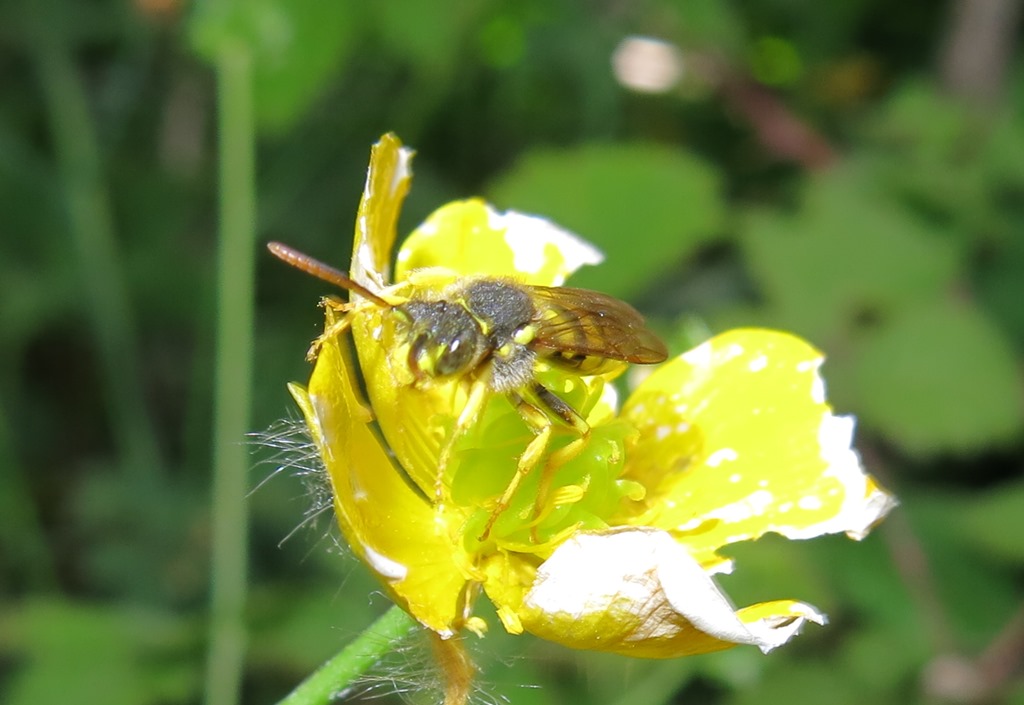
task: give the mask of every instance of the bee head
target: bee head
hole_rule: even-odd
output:
[[[408,321],[410,346],[408,359],[411,370],[418,377],[444,378],[468,372],[477,367],[485,352],[486,338],[479,324],[462,305],[444,301],[410,301],[398,308]]]

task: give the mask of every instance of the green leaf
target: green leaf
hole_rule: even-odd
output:
[[[262,129],[273,132],[282,132],[300,118],[321,92],[331,77],[339,71],[358,33],[357,16],[352,3],[312,0],[247,0],[243,2],[209,2],[198,5],[190,27],[192,42],[198,53],[210,59],[229,47],[250,52],[254,65],[254,96],[257,119]]]
[[[375,578],[353,557],[328,554],[323,557],[336,565],[327,565],[327,578],[322,585],[279,583],[254,590],[251,594],[248,607],[252,640],[247,658],[259,669],[285,665],[299,675],[316,667],[352,639],[357,637],[375,618],[386,604],[385,600],[367,600],[362,597],[372,594],[378,586]],[[339,592],[339,584],[344,584],[344,592]],[[359,600],[350,599],[358,594]]]
[[[934,221],[945,223],[949,234],[971,244],[1001,237],[1012,238],[1019,229],[1018,225],[1005,221],[1008,210],[1004,205],[1013,200],[1012,189],[1020,189],[1024,175],[1024,126],[1018,112],[1008,108],[1000,115],[984,116],[925,82],[909,81],[892,91],[891,97],[869,120],[865,134],[870,139],[860,154],[871,151],[878,188],[893,193]]]
[[[852,542],[847,537],[838,535],[819,538],[807,543],[807,550],[815,559],[815,563],[824,574],[833,592],[832,603],[820,604],[832,618],[841,623],[849,620],[855,614],[859,625],[875,624],[916,634],[922,634],[924,621],[914,608],[914,595],[910,594],[892,562],[892,555],[878,531],[864,541]],[[929,648],[925,642],[919,645],[919,649]]]
[[[1020,565],[1024,564],[1024,520],[1024,482],[1019,481],[986,492],[970,500],[964,510],[961,523],[962,537],[975,550],[993,557]]]
[[[1015,225],[1018,231],[1003,241],[994,245],[987,261],[980,265],[975,278],[974,287],[980,300],[1013,340],[1018,349],[1024,349],[1024,274],[1024,238],[1019,236],[1020,229],[1024,228],[1024,217],[1018,215]]]
[[[835,610],[837,599],[834,588],[830,584],[834,565],[825,566],[817,561],[807,542],[792,542],[772,533],[759,539],[730,545],[724,553],[735,560],[734,572],[719,577],[718,581],[728,595],[740,606],[776,599],[798,597],[827,612]],[[808,627],[808,633],[813,633],[816,627]]]
[[[1014,88],[1005,111],[995,125],[983,159],[997,187],[1005,188],[1009,184],[1019,189],[1024,183],[1024,90],[1021,90],[1021,75],[1019,70],[1014,78]]]
[[[941,296],[953,283],[958,268],[957,251],[948,241],[938,238],[912,211],[872,191],[869,174],[854,167],[825,174],[809,183],[802,208],[794,215],[783,215],[776,212],[755,211],[747,218],[741,243],[749,269],[768,302],[776,310],[784,323],[820,342],[844,331],[862,317],[878,318]]]
[[[885,539],[878,534],[887,530],[886,525],[864,541],[855,543],[842,536],[822,537],[806,544],[808,552],[813,555],[815,564],[824,574],[833,591],[832,602],[820,604],[812,599],[812,603],[825,609],[833,623],[821,637],[823,643],[837,643],[838,651],[832,659],[849,669],[850,676],[867,687],[883,692],[897,686],[916,673],[930,657],[933,646],[928,628],[928,615],[922,614],[893,562],[893,557]],[[804,597],[802,591],[791,594]]]
[[[1020,605],[1019,578],[1014,572],[992,562],[989,557],[978,551],[975,539],[969,535],[978,511],[983,511],[985,500],[978,504],[962,491],[956,492],[919,494],[905,503],[904,509],[912,522],[914,533],[919,539],[928,558],[929,578],[934,585],[935,594],[943,602],[942,611],[955,633],[956,641],[969,651],[980,651],[990,644],[1005,628],[1008,621]],[[999,518],[1003,520],[1002,530],[1019,539],[1014,530],[1019,520],[1007,522],[1004,512]],[[999,531],[994,518],[988,529]]]
[[[418,72],[427,77],[448,72],[455,63],[467,34],[467,29],[478,17],[482,4],[479,0],[452,4],[442,11],[435,4],[421,2],[417,0],[390,0],[386,2],[368,4],[368,9],[376,14],[372,20],[382,42],[391,52],[405,61]]]
[[[933,84],[919,80],[911,80],[891,91],[890,97],[873,116],[866,120],[865,132],[868,137],[896,148],[909,146],[922,147],[924,152],[935,154],[937,158],[945,159],[953,153],[961,143],[969,115],[965,106],[939,92]]]
[[[677,14],[675,20],[686,44],[699,48],[710,46],[728,55],[737,56],[742,52],[747,40],[747,32],[743,19],[730,2],[719,0],[672,0],[665,5]]]
[[[643,145],[597,145],[565,150],[544,150],[530,153],[489,189],[493,201],[502,207],[542,215],[597,245],[606,255],[606,264],[582,270],[572,278],[572,285],[594,288],[623,297],[638,292],[694,253],[697,248],[718,238],[724,214],[718,171],[690,154],[663,147]]]
[[[898,692],[899,687],[920,672],[931,656],[931,648],[926,633],[904,629],[898,624],[889,623],[862,626],[844,637],[842,645],[842,661],[859,682],[871,689],[881,693]]]
[[[766,703],[784,703],[788,705],[817,705],[826,701],[832,705],[861,705],[866,702],[877,702],[872,693],[866,691],[833,663],[805,661],[798,663],[789,662],[785,667],[777,667],[768,671],[764,679],[755,686],[738,692],[722,701],[731,705],[762,705]]]
[[[7,633],[0,641],[5,650],[12,648],[3,639],[12,638],[18,658],[24,665],[7,679],[4,703],[22,705],[73,701],[82,705],[137,705],[189,701],[197,697],[198,683],[194,666],[175,654],[187,644],[188,632],[174,618],[141,610],[40,599],[24,603],[2,617]]]
[[[1024,427],[1024,406],[1021,375],[1011,349],[1001,332],[979,311],[971,306],[934,302],[894,317],[863,340],[859,356],[852,363],[850,385],[855,390],[857,409],[864,423],[873,427],[910,453],[972,452],[1013,439]]]

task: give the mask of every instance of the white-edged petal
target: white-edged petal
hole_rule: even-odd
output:
[[[616,651],[625,651],[631,643],[664,642],[685,638],[695,630],[723,643],[755,645],[765,653],[787,642],[808,621],[824,624],[824,616],[809,606],[798,603],[788,613],[771,615],[749,622],[740,619],[731,603],[704,569],[685,548],[664,531],[640,528],[596,533],[579,533],[564,543],[538,569],[536,580],[523,602],[529,612],[549,616],[553,624],[563,625],[564,642],[612,640],[602,645]],[[585,633],[588,624],[597,626],[592,635]]]
[[[562,286],[566,277],[585,265],[598,265],[604,260],[603,254],[595,247],[570,231],[561,228],[543,218],[512,211],[500,212],[489,207],[489,222],[495,230],[504,231],[506,243],[514,253],[516,270],[526,274],[539,272],[546,264],[549,257],[548,248],[553,247],[564,257],[563,272],[560,281],[555,281],[552,286]]]

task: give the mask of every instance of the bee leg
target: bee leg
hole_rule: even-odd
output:
[[[351,305],[332,297],[325,297],[320,301],[326,312],[326,322],[324,331],[312,343],[306,355],[307,361],[314,361],[317,357],[321,348],[327,341],[349,329],[351,325],[351,320],[348,314],[351,309]]]
[[[325,343],[349,329],[351,324],[350,319],[347,317],[336,320],[325,327],[324,332],[315,339],[311,344],[306,355],[306,359],[311,362],[316,360],[320,350]]]
[[[536,406],[543,408],[547,418],[556,417],[572,429],[579,436],[560,449],[551,453],[543,467],[535,503],[533,530],[533,539],[537,541],[536,528],[543,515],[551,484],[556,470],[576,457],[586,446],[590,433],[590,426],[578,412],[558,396],[539,383],[535,383],[530,391]]]
[[[485,541],[498,517],[506,510],[523,479],[541,462],[555,428],[555,419],[564,422],[578,437],[550,455],[544,463],[534,510],[535,518],[531,531],[536,542],[536,526],[542,512],[555,470],[576,457],[585,446],[590,432],[590,427],[577,411],[540,383],[535,383],[522,394],[510,393],[509,398],[526,423],[536,435],[520,455],[515,475],[500,497],[478,540]]]
[[[481,542],[486,541],[497,519],[508,507],[515,493],[522,481],[541,460],[553,433],[553,422],[543,409],[515,393],[509,393],[508,397],[524,420],[536,434],[519,457],[515,474],[501,496],[487,521],[479,538]]]
[[[466,403],[458,418],[452,431],[441,450],[438,461],[438,468],[435,480],[435,504],[441,509],[444,492],[444,481],[447,469],[456,443],[478,420],[490,393],[490,387],[486,379],[477,379],[471,385]]]

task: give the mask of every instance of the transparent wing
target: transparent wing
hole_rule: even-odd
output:
[[[663,342],[647,327],[641,314],[628,304],[611,296],[591,290],[566,287],[528,287],[539,314],[536,336],[530,345],[535,351],[561,365],[571,367],[587,373],[603,372],[603,361],[618,361],[644,364],[659,363],[667,358],[667,350]]]

